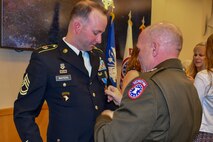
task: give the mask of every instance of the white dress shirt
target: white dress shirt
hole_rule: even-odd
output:
[[[84,61],[84,64],[88,72],[88,75],[91,76],[91,74],[92,66],[91,66],[89,54],[85,51],[81,51],[82,52],[82,56]],[[77,54],[75,55],[79,55],[80,51],[79,49],[78,49],[72,45],[65,41],[65,37],[64,36],[63,41]]]
[[[203,71],[198,72],[195,78],[194,84],[198,92],[198,93],[201,103],[203,111],[202,117],[202,121],[200,129],[200,131],[209,133],[213,133],[213,73],[208,74],[207,70],[203,70]],[[212,77],[209,76],[211,75]]]

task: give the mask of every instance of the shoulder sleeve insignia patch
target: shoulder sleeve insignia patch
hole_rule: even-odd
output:
[[[132,86],[129,90],[128,93],[128,97],[133,100],[134,100],[140,97],[148,85],[147,82],[143,79],[136,79],[132,82]]]
[[[30,81],[28,77],[28,74],[26,74],[23,80],[22,86],[20,92],[21,95],[26,95],[29,89]]]

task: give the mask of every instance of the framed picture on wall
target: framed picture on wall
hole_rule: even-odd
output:
[[[70,7],[78,0],[64,0],[62,1],[56,0],[2,0],[1,3],[1,47],[6,48],[28,50],[32,50],[45,44],[48,44],[53,42],[57,42],[57,38],[62,34],[66,32],[69,17]]]
[[[4,48],[26,50],[32,50],[46,44],[57,43],[58,39],[66,35],[69,19],[69,17],[73,4],[80,0],[11,0],[1,0],[1,47]],[[133,37],[134,43],[136,42],[138,33],[142,18],[145,17],[145,25],[149,25],[151,21],[151,0],[114,0],[115,10],[114,8],[115,18],[115,28],[117,44],[120,53],[125,46],[127,24],[129,11],[131,10],[132,15],[133,27]],[[100,47],[104,49],[106,44],[107,39],[107,28],[106,31],[103,35],[103,41]],[[101,3],[102,3],[102,0],[95,0]]]

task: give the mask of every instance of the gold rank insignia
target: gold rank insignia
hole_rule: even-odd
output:
[[[28,77],[28,74],[26,74],[23,80],[22,85],[20,92],[21,95],[26,95],[29,89],[30,81]]]

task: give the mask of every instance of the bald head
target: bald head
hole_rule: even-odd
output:
[[[148,27],[140,33],[138,40],[137,47],[138,47],[140,51],[139,55],[139,59],[142,65],[143,70],[145,67],[148,71],[154,67],[160,63],[168,59],[174,58],[178,58],[180,52],[182,48],[182,46],[183,40],[181,31],[174,25],[170,23],[158,23]]]
[[[151,28],[148,29],[150,33],[150,35],[153,41],[157,42],[162,45],[165,49],[167,51],[174,53],[176,52],[179,55],[180,50],[181,52],[183,40],[181,30],[180,32],[179,28],[172,24],[168,23],[158,23],[156,24],[149,27]]]

